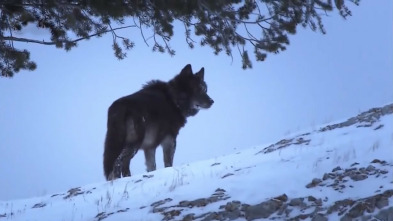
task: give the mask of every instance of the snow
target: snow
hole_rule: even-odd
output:
[[[313,196],[322,199],[330,205],[337,201],[350,198],[357,199],[372,196],[377,190],[381,192],[392,189],[393,173],[392,169],[393,159],[393,114],[381,116],[378,122],[370,127],[358,127],[359,124],[323,131],[318,129],[304,133],[289,135],[283,139],[288,141],[292,140],[289,145],[281,148],[275,143],[252,147],[248,149],[228,155],[171,168],[163,168],[149,173],[139,174],[109,182],[96,183],[61,193],[52,194],[47,196],[21,200],[7,201],[0,202],[0,220],[41,220],[100,220],[100,215],[107,214],[102,220],[163,220],[163,214],[153,212],[152,204],[161,200],[168,199],[173,200],[163,203],[165,207],[174,206],[185,200],[193,200],[211,196],[218,188],[225,189],[225,195],[230,198],[208,204],[204,207],[183,208],[181,215],[175,219],[181,219],[186,214],[192,213],[199,214],[217,210],[219,206],[231,201],[236,200],[252,205],[280,195],[285,194],[290,198]],[[328,179],[323,181],[324,185],[311,188],[304,187],[315,178],[322,179],[325,173],[329,173],[338,166],[344,169],[353,167],[356,162],[356,167],[368,167],[374,159],[385,160],[388,165],[372,164],[375,168],[389,171],[383,176],[371,176],[366,179],[358,181],[347,179],[345,184],[346,188],[340,192],[328,186],[334,182]],[[338,219],[338,214],[331,214],[330,219]],[[312,211],[291,211],[298,214]],[[379,124],[384,127],[376,129]],[[269,153],[265,150],[270,146]],[[307,141],[296,144],[297,141]]]

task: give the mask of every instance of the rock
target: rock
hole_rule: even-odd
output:
[[[315,201],[315,204],[318,206],[322,206],[322,201],[323,200],[319,199]]]
[[[339,126],[343,127],[350,126],[356,123],[357,122],[357,118],[355,117],[351,117],[353,118],[350,118],[346,121],[340,124],[342,125]]]
[[[291,212],[293,211],[293,209],[287,208],[286,210],[285,208],[285,213],[286,217],[289,217]]]
[[[162,213],[163,212],[167,209],[169,208],[167,207],[153,207],[153,208],[152,212],[155,213]]]
[[[352,218],[356,218],[364,214],[365,209],[366,211],[367,206],[366,204],[362,202],[358,202],[357,204],[350,209],[346,215],[347,215]]]
[[[322,182],[322,180],[317,178],[314,178],[312,181],[312,183],[316,185],[317,184],[318,184]]]
[[[378,163],[382,162],[378,159],[374,159],[374,160],[370,162],[372,163]]]
[[[381,108],[381,113],[384,115],[393,113],[393,104],[388,104],[390,105],[387,105]]]
[[[382,174],[387,174],[389,172],[385,170],[383,170],[378,171]]]
[[[166,212],[161,213],[164,215],[164,219],[162,220],[174,220],[172,219],[176,216],[179,216],[180,215],[182,210],[174,209],[175,210],[171,210]]]
[[[311,183],[307,184],[306,187],[307,188],[315,187],[317,185],[322,182],[322,180],[318,178],[314,178]]]
[[[162,205],[168,202],[172,201],[172,199],[170,198],[166,198],[166,199],[155,202],[150,205],[150,206],[155,207],[161,206]]]
[[[286,202],[288,199],[287,195],[285,194],[278,196],[272,199],[278,200],[282,202]]]
[[[287,210],[288,207],[287,204],[283,204],[278,211],[277,214],[277,215],[281,216],[285,211],[286,215],[287,215],[288,208]]]
[[[365,167],[360,167],[362,168],[359,168],[358,172],[359,170],[359,172],[367,175],[368,173],[368,172]]]
[[[112,212],[108,213],[104,212],[99,213],[95,216],[96,220],[96,221],[100,221],[105,219],[110,216],[118,213],[126,212],[130,209],[129,208],[125,208],[125,209],[118,210],[117,212]]]
[[[128,208],[124,208],[126,209],[121,209],[117,211],[117,213],[126,212],[130,209]]]
[[[179,202],[179,206],[182,207],[187,207],[191,208],[196,207],[201,207],[205,206],[210,202],[205,198],[199,198],[201,199],[197,199],[192,201],[187,201],[187,200]]]
[[[212,195],[213,196],[224,196],[226,191],[223,189],[219,188],[218,187]]]
[[[382,161],[378,159],[374,159],[374,160],[370,162],[372,163],[378,163],[382,165],[385,165],[387,162],[383,160]]]
[[[218,188],[214,191],[217,192],[226,192],[226,190],[224,189]]]
[[[359,164],[360,163],[355,162],[354,163],[350,165],[352,167]]]
[[[328,219],[322,214],[318,213],[316,214],[312,217],[311,221],[327,221]]]
[[[222,214],[224,219],[226,220],[230,219],[228,220],[233,220],[237,219],[241,216],[241,212],[238,210],[234,210],[236,211],[226,212]]]
[[[353,221],[353,219],[347,215],[345,215],[339,219],[341,220],[339,221]]]
[[[339,212],[340,209],[343,208],[351,206],[356,202],[350,199],[343,199],[345,200],[336,201],[333,205],[328,208],[327,213],[330,214],[334,212]]]
[[[368,178],[369,177],[365,174],[351,174],[350,177],[352,180],[357,181],[363,180]]]
[[[316,198],[312,196],[308,196],[308,198],[307,198],[309,202],[313,202],[314,203],[310,205],[318,206],[322,206],[322,199],[318,198],[320,199],[316,199]]]
[[[80,187],[76,187],[78,188],[72,188],[69,190],[68,191],[68,195],[63,197],[65,199],[66,199],[79,195],[84,193],[84,191],[82,191]]]
[[[219,213],[215,212],[211,212],[209,213],[208,213],[203,216],[206,216],[202,219],[200,220],[205,221],[221,220],[222,220],[222,216]],[[197,218],[199,217],[194,217]]]
[[[295,143],[294,141],[294,144],[298,145],[302,144],[309,145],[309,144],[311,140],[312,139],[308,139],[308,140],[301,137],[297,139]]]
[[[104,212],[100,212],[102,213],[99,213],[94,217],[97,218],[97,221],[100,221],[108,217],[109,215]]]
[[[365,202],[367,207],[366,210],[369,213],[373,213],[375,209],[376,201],[375,197],[371,197],[365,200]]]
[[[393,189],[389,189],[391,190],[387,190],[382,194],[386,197],[390,197],[393,196]]]
[[[225,175],[221,177],[223,179],[230,176],[235,175],[232,173],[229,173],[225,174]]]
[[[304,220],[310,217],[310,215],[308,214],[301,214],[292,218],[294,220]]]
[[[374,217],[377,218],[379,220],[384,220],[389,221],[393,220],[393,207],[390,207],[390,208],[379,211],[379,213]]]
[[[345,169],[344,175],[345,174],[346,174],[352,171],[354,171],[358,169],[355,167],[351,167],[353,168]]]
[[[378,209],[383,209],[381,208],[385,207],[389,205],[389,199],[387,197],[383,196],[381,197],[380,197],[377,201],[375,205]]]
[[[41,208],[46,206],[46,204],[42,202],[36,204],[31,208]]]
[[[242,216],[240,209],[242,205],[240,201],[231,201],[233,202],[228,202],[227,204],[219,206],[219,209],[224,211],[214,212],[210,212],[197,216],[193,216],[193,220],[211,221],[212,220],[233,220],[237,219]]]
[[[187,214],[187,215],[183,217],[182,221],[190,221],[194,220],[194,215],[196,214],[192,213],[191,214]]]
[[[239,210],[241,203],[240,201],[231,201],[233,202],[229,202],[224,206],[225,210],[226,211],[231,212],[237,210]]]
[[[334,179],[338,176],[340,176],[340,173],[339,175],[337,171],[336,173],[330,173],[328,174],[330,179]]]
[[[271,200],[269,200],[253,206],[248,206],[245,211],[245,215],[247,220],[251,220],[263,218],[268,218],[268,217],[279,209],[281,205],[282,204],[278,202],[280,201]]]
[[[331,171],[334,172],[335,172],[339,170],[341,170],[343,169],[339,166],[338,166]]]
[[[301,206],[305,205],[304,201],[303,203],[304,199],[305,198],[296,198],[292,199],[289,203],[290,206]]]

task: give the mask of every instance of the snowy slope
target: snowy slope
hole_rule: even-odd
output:
[[[366,220],[376,217],[382,220],[393,220],[393,103],[380,108],[375,108],[342,122],[323,126],[317,130],[289,136],[274,144],[255,147],[229,155],[172,168],[167,168],[144,174],[140,174],[110,182],[98,183],[72,189],[65,192],[37,198],[0,202],[0,221],[5,220],[40,220],[106,220],[249,220],[265,218],[279,220],[349,220],[362,217]]]

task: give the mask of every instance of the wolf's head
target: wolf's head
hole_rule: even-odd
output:
[[[170,81],[169,84],[172,88],[176,103],[181,110],[184,116],[193,116],[198,113],[199,109],[206,109],[211,107],[214,102],[207,94],[207,85],[204,79],[204,68],[201,68],[201,70],[194,74],[192,71],[190,63],[189,65],[188,63],[176,77]]]

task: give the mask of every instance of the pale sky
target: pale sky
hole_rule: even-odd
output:
[[[210,48],[197,47],[189,50],[180,28],[171,43],[176,52],[174,57],[164,54],[153,53],[143,42],[138,31],[129,29],[125,32],[134,38],[136,46],[123,61],[118,61],[113,54],[110,35],[82,42],[69,52],[50,47],[31,44],[20,45],[31,51],[31,57],[39,64],[35,72],[20,72],[13,79],[0,78],[0,150],[2,158],[0,162],[0,200],[24,198],[65,191],[73,187],[104,181],[102,165],[103,144],[106,131],[107,109],[114,100],[139,90],[143,84],[152,79],[169,80],[187,64],[191,64],[195,72],[204,66],[209,95],[216,101],[210,110],[201,110],[197,116],[190,118],[178,137],[174,166],[236,152],[240,149],[269,144],[301,130],[316,129],[318,125],[350,117],[370,108],[393,102],[393,2],[386,0],[362,1],[360,7],[351,7],[353,15],[345,21],[335,13],[323,19],[328,34],[324,35],[299,28],[297,35],[290,37],[291,43],[286,52],[269,56],[263,64],[254,62],[251,70],[242,71],[239,57],[235,53],[234,60],[223,54],[215,56]],[[145,172],[143,152],[139,152],[131,162],[131,172],[135,174]],[[161,149],[157,149],[157,168],[163,167]]]

